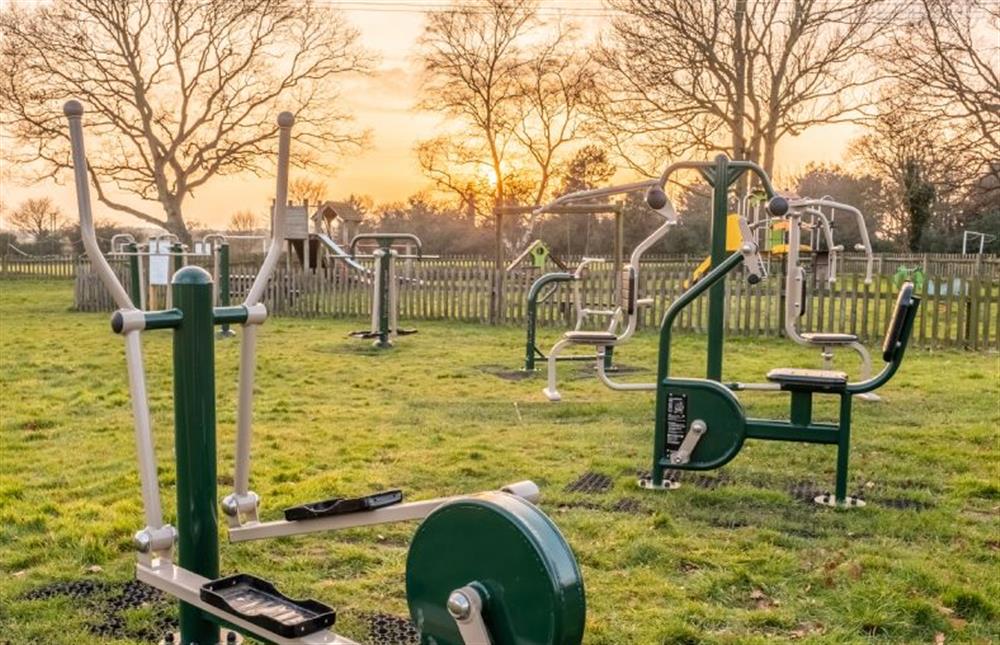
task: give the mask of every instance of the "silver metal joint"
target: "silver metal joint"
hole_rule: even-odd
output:
[[[449,597],[447,603],[447,608],[452,617],[457,620],[464,620],[468,619],[472,611],[472,602],[462,591],[454,591]]]
[[[172,525],[167,524],[158,529],[153,529],[147,526],[143,529],[136,532],[133,537],[133,543],[137,551],[141,553],[149,553],[159,551],[166,551],[172,548],[177,536],[176,530]]]

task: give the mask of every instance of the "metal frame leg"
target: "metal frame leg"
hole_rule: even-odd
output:
[[[838,433],[836,475],[835,490],[833,496],[826,494],[817,496],[814,500],[817,504],[843,509],[863,507],[867,504],[861,499],[847,495],[847,489],[850,443],[850,435],[852,420],[852,394],[846,393],[841,394]]]
[[[564,339],[556,343],[550,351],[547,360],[547,387],[543,389],[543,394],[551,401],[556,402],[561,400],[561,396],[557,388],[557,358],[562,349],[571,342]]]

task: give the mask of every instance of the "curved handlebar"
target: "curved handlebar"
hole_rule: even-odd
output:
[[[260,302],[267,284],[281,255],[284,235],[289,165],[291,130],[294,123],[294,115],[289,112],[281,112],[277,118],[279,129],[279,138],[275,201],[273,211],[272,236],[271,243],[260,269],[244,300],[244,305],[251,306]]]
[[[356,247],[359,242],[365,240],[374,240],[378,242],[380,247],[385,248],[389,246],[395,241],[401,240],[413,242],[416,246],[417,250],[417,257],[422,259],[422,244],[420,240],[416,235],[407,233],[362,233],[354,236],[351,240],[349,246],[349,252],[353,258],[356,254]]]
[[[132,234],[126,233],[119,233],[112,236],[109,244],[111,254],[118,254],[122,252],[121,247],[130,244],[137,244],[137,242]]]
[[[136,309],[127,292],[121,284],[100,249],[96,236],[92,212],[87,171],[87,165],[82,126],[83,105],[75,99],[65,102],[63,110],[68,122],[75,184],[80,222],[82,242],[92,265],[119,308],[124,309]]]
[[[806,198],[792,201],[792,207],[801,209],[828,207],[835,210],[843,210],[852,214],[856,218],[858,230],[862,240],[861,244],[855,246],[855,250],[863,251],[866,256],[866,267],[865,284],[871,283],[873,270],[874,256],[865,220],[861,211],[852,206],[825,197],[820,199]]]

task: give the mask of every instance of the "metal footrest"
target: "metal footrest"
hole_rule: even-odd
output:
[[[286,638],[294,638],[310,634],[332,626],[336,618],[336,613],[331,607],[314,600],[293,600],[283,595],[270,582],[244,573],[231,576],[207,582],[201,586],[200,595],[203,601],[221,610]]]
[[[403,497],[401,490],[396,489],[371,494],[366,496],[353,498],[334,498],[305,504],[285,509],[284,516],[287,521],[299,521],[372,510],[402,503]]]

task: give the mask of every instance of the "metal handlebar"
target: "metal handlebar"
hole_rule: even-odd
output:
[[[294,123],[294,115],[290,112],[283,112],[278,115],[279,137],[275,201],[273,210],[272,237],[271,242],[260,269],[244,300],[244,305],[251,306],[257,304],[262,299],[263,293],[281,255],[284,239],[291,133],[291,129]]]
[[[416,235],[407,233],[362,233],[354,236],[349,243],[349,252],[352,257],[356,257],[356,246],[360,241],[369,240],[373,240],[378,242],[380,247],[387,248],[395,241],[402,240],[413,242],[417,248],[417,258],[421,259],[424,257],[422,253],[422,244],[420,240]]]
[[[820,199],[806,198],[795,200],[791,203],[792,207],[801,209],[826,207],[836,210],[843,210],[849,212],[855,217],[862,242],[854,247],[856,250],[864,252],[866,256],[866,267],[865,284],[870,284],[872,280],[874,256],[865,220],[861,211],[852,206],[825,197]]]
[[[79,101],[71,100],[65,103],[63,110],[68,122],[72,155],[73,168],[81,230],[81,237],[86,253],[102,282],[109,291],[118,307],[122,309],[136,309],[125,288],[119,281],[100,249],[96,235],[91,207],[87,165],[82,126],[83,105]]]

